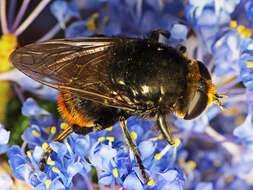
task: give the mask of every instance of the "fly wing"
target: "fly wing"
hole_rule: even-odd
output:
[[[49,86],[65,92],[70,92],[84,98],[104,104],[108,106],[117,107],[121,109],[129,110],[133,111],[135,108],[124,100],[117,91],[111,84],[110,79],[110,73],[109,64],[112,54],[112,49],[116,47],[125,40],[135,40],[133,39],[102,37],[83,37],[81,38],[76,38],[53,40],[31,44],[16,50],[11,54],[10,59],[14,66],[31,78]]]

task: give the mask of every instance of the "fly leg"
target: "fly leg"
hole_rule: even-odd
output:
[[[157,124],[158,128],[162,134],[165,140],[171,145],[173,145],[175,143],[173,137],[173,136],[169,128],[168,127],[166,120],[164,115],[158,115],[157,118]]]
[[[145,169],[141,159],[139,153],[137,149],[137,147],[134,143],[127,128],[126,124],[126,120],[124,116],[123,116],[121,117],[120,118],[120,125],[124,134],[126,141],[132,152],[134,153],[135,159],[141,171],[142,176],[144,179],[147,184],[149,180],[149,179],[145,171]]]
[[[149,38],[153,41],[155,42],[159,42],[159,38],[161,34],[162,35],[168,39],[169,39],[171,34],[169,33],[171,32],[164,30],[158,29],[153,31],[152,31]]]

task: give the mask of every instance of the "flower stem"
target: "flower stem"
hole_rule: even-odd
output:
[[[11,26],[12,25],[15,12],[17,1],[18,0],[11,0],[8,13],[8,26]]]
[[[11,28],[11,32],[14,32],[20,23],[22,19],[26,9],[27,9],[28,6],[30,2],[30,0],[24,0],[18,13],[15,19],[14,23]]]
[[[4,34],[5,34],[9,33],[8,26],[7,26],[6,11],[6,0],[1,0],[0,3],[0,9],[1,25],[3,33]]]
[[[39,41],[45,41],[50,39],[54,37],[53,36],[57,34],[61,29],[61,26],[58,22],[53,28],[38,40]],[[67,23],[70,19],[72,17],[67,17],[66,19],[65,17],[64,23]]]
[[[44,0],[39,3],[39,4],[28,17],[17,29],[14,33],[17,37],[18,36],[28,27],[41,12],[47,5],[51,0]]]

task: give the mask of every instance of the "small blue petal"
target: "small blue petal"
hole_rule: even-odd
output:
[[[102,173],[99,177],[99,184],[108,185],[112,184],[114,179],[114,178],[111,173],[112,172],[106,172]]]
[[[30,98],[28,98],[24,103],[22,109],[22,114],[26,116],[32,116],[40,114],[48,114],[48,112],[47,112],[39,107],[39,106],[34,99]]]
[[[213,190],[213,184],[209,182],[202,182],[200,183],[199,183],[195,189],[196,190]]]
[[[144,161],[146,158],[150,158],[154,152],[156,148],[157,147],[153,145],[155,144],[151,141],[147,140],[146,141],[142,141],[138,146],[139,151],[142,158]]]
[[[63,28],[65,25],[65,19],[68,17],[73,17],[80,18],[80,15],[77,6],[72,2],[68,3],[64,1],[56,0],[58,1],[55,1],[51,4],[50,9],[51,13],[55,16],[58,21],[62,26]]]
[[[50,190],[65,190],[70,188],[65,187],[60,180],[60,179],[57,178],[53,180],[50,185]]]
[[[10,190],[12,188],[13,184],[13,182],[11,178],[8,174],[0,174],[0,184],[1,190]]]
[[[188,32],[188,28],[185,25],[181,24],[174,24],[171,29],[170,31],[171,35],[171,39],[172,38],[179,41],[180,40],[185,40]]]
[[[0,145],[3,145],[8,143],[10,135],[10,131],[5,130],[3,126],[2,127],[0,123]]]
[[[75,162],[77,163],[73,163],[73,164],[68,166],[67,171],[67,173],[71,176],[73,176],[80,172],[82,169],[82,164],[79,162]]]
[[[65,36],[66,38],[75,37],[84,37],[91,36],[95,33],[92,31],[88,30],[87,26],[85,21],[79,21],[72,23],[65,31]]]
[[[44,143],[43,139],[41,137],[41,130],[40,132],[41,128],[40,127],[36,125],[32,125],[32,126],[26,129],[22,136],[22,139],[27,142],[34,145],[42,145],[42,143]],[[35,133],[38,135],[33,134]]]
[[[123,185],[125,189],[126,188],[128,190],[143,190],[143,187],[139,179],[136,175],[136,174],[132,172],[132,173],[128,175],[124,181]]]
[[[248,140],[251,145],[250,141],[252,141],[253,139],[253,134],[252,115],[250,114],[249,113],[245,120],[243,124],[239,126],[234,130],[233,134],[246,142],[246,145]]]

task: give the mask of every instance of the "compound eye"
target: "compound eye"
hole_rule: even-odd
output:
[[[190,103],[189,104],[187,112],[184,117],[185,120],[191,120],[197,117],[204,111],[207,106],[208,102],[208,96],[204,93],[200,91],[197,91],[194,95]]]

